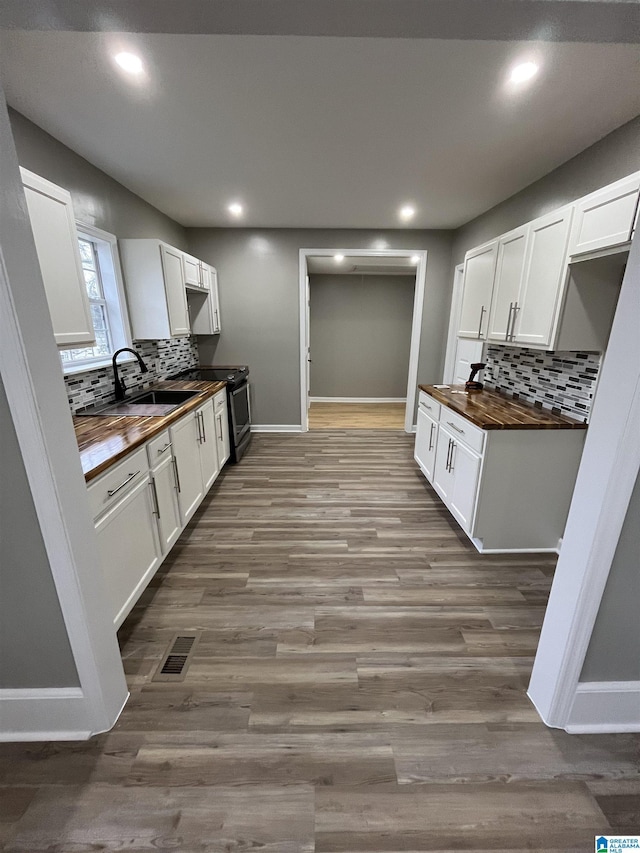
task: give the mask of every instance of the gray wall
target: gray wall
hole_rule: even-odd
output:
[[[3,384],[0,379],[0,427],[2,468],[0,481],[0,688],[36,688],[78,686],[79,682],[60,607],[32,498]]]
[[[312,362],[310,368],[310,396],[333,397],[406,397],[415,282],[415,276],[383,275],[340,275],[316,274],[310,276],[310,342]]]
[[[462,263],[466,251],[516,227],[579,198],[640,169],[640,115],[531,185],[465,225],[456,231],[452,257],[453,265]]]
[[[610,572],[602,599],[580,678],[580,682],[605,681],[640,681],[640,622],[638,618],[638,604],[640,600],[640,477],[634,487]]]
[[[83,222],[105,230],[121,238],[156,238],[161,239],[179,248],[186,249],[186,237],[184,228],[130,191],[14,110],[9,110],[11,125],[20,165],[68,190],[71,194],[77,219]]]
[[[253,419],[256,424],[300,424],[298,258],[299,248],[374,249],[380,240],[385,240],[389,249],[428,250],[427,272],[418,379],[422,383],[440,382],[442,374],[452,284],[450,256],[452,233],[448,231],[391,230],[385,232],[365,230],[283,229],[187,229],[190,252],[217,267],[219,278],[222,330],[218,343],[213,339],[199,343],[202,363],[249,363],[254,386]]]

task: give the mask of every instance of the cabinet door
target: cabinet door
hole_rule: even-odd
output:
[[[497,252],[497,241],[494,241],[470,251],[465,258],[464,278],[460,325],[458,335],[462,337],[482,339],[486,337],[486,333],[488,322],[488,314],[491,302]]]
[[[218,455],[213,400],[209,402],[196,411],[196,416],[199,420],[200,428],[200,463],[205,495],[218,476],[220,468],[218,460]]]
[[[211,308],[213,316],[213,327],[214,333],[220,333],[221,329],[220,312],[219,298],[217,272],[214,268],[210,268],[210,273],[211,304]]]
[[[106,583],[111,614],[115,627],[119,627],[154,574],[161,560],[150,480],[148,474],[96,523],[96,529],[99,555]]]
[[[67,191],[26,170],[21,169],[23,183],[30,220],[56,342],[60,347],[91,346],[95,344],[94,332],[79,251],[78,238],[71,198]]]
[[[437,434],[437,438],[433,480],[432,485],[449,508],[453,487],[454,476],[450,469],[450,461],[451,455],[455,441],[445,428],[439,427]]]
[[[416,438],[414,452],[414,457],[429,482],[433,482],[437,440],[438,424],[422,408],[418,408]]]
[[[457,385],[463,384],[469,379],[472,363],[483,362],[483,353],[484,343],[480,341],[461,338],[457,340],[453,383]]]
[[[454,439],[449,462],[450,473],[453,477],[453,484],[448,496],[448,505],[451,512],[466,532],[471,532],[476,503],[481,462],[480,458],[459,441]]]
[[[151,475],[156,503],[155,510],[157,521],[161,551],[163,555],[167,553],[179,536],[182,529],[178,499],[177,482],[173,460],[173,456],[163,457],[161,464],[152,471]]]
[[[199,292],[193,291],[189,291],[187,298],[190,320],[191,331],[193,335],[210,335],[216,333],[212,300],[212,291],[203,290]]]
[[[182,258],[184,281],[185,285],[190,285],[200,287],[201,285],[200,268],[200,261],[194,257],[183,253]]]
[[[203,263],[205,262],[200,262],[200,283],[203,288],[210,289],[211,285],[211,269],[208,264]]]
[[[518,304],[515,326],[515,339],[517,343],[526,345],[551,346],[554,324],[561,306],[561,294],[566,272],[567,247],[573,212],[572,208],[565,208],[534,221],[531,226],[521,297]]]
[[[628,241],[631,236],[638,200],[640,185],[640,171],[599,191],[577,202],[575,220],[570,245],[570,255],[612,247]]]
[[[226,405],[215,412],[215,422],[218,457],[220,470],[229,458],[230,454],[229,432],[229,428]]]
[[[177,336],[186,335],[190,333],[183,268],[182,255],[180,251],[166,245],[161,245],[161,253],[166,297],[169,319],[169,324],[171,336]]]
[[[491,340],[505,342],[513,339],[513,326],[523,275],[529,226],[524,226],[501,237],[498,244],[496,269],[487,338]]]
[[[173,462],[178,486],[178,500],[183,527],[194,513],[204,496],[199,447],[200,437],[199,427],[195,411],[182,419],[170,429],[174,458]]]

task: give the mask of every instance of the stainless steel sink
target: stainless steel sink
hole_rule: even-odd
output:
[[[153,391],[145,392],[133,397],[111,403],[100,407],[90,408],[77,412],[76,416],[96,416],[113,417],[124,416],[147,417],[160,417],[169,414],[194,397],[201,396],[204,392],[189,390],[158,389]]]

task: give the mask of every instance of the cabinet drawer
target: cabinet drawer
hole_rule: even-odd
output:
[[[420,390],[419,397],[419,406],[429,414],[431,418],[437,421],[440,417],[441,406],[431,396]]]
[[[452,433],[456,437],[477,453],[482,454],[484,445],[485,432],[474,425],[469,421],[446,407],[442,407],[440,422],[448,428]]]
[[[213,399],[214,401],[214,410],[217,414],[218,411],[226,406],[226,389],[223,389],[215,394]]]
[[[87,488],[90,508],[94,519],[98,518],[101,514],[114,505],[134,486],[147,475],[149,469],[145,446],[128,455],[123,461],[111,468],[96,481],[91,483]]]
[[[147,446],[148,461],[151,468],[155,467],[162,462],[166,458],[171,456],[171,438],[168,429],[161,433],[155,438],[148,442]]]

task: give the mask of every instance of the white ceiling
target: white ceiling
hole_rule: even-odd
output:
[[[0,34],[0,71],[9,103],[58,139],[179,222],[189,226],[227,226],[374,228],[405,227],[396,214],[400,205],[409,202],[418,210],[408,228],[446,228],[459,226],[525,186],[640,113],[640,69],[638,45],[574,43],[332,37],[28,32],[16,30]],[[120,48],[140,53],[148,70],[141,83],[133,83],[114,68],[110,55]],[[515,91],[504,84],[512,63],[533,57],[542,64],[534,83]],[[232,220],[225,206],[236,199],[246,206],[243,220]]]

